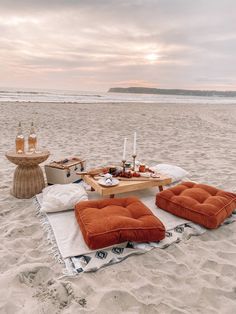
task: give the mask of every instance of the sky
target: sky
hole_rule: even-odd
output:
[[[106,91],[111,87],[117,87],[140,86],[162,88],[202,89],[225,90],[236,90],[236,0],[46,0],[0,0],[0,87],[62,89],[84,91]]]

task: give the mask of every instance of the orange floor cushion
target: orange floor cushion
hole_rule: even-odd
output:
[[[165,236],[165,228],[161,221],[152,214],[151,210],[135,197],[130,197],[126,198],[119,198],[85,201],[78,203],[75,207],[75,214],[86,243],[90,249],[98,249],[113,245],[127,241],[143,242],[156,241],[162,240]]]
[[[196,184],[192,182],[184,182],[176,186],[157,194],[156,199],[156,205],[160,208],[165,210],[175,215],[189,220],[211,229],[216,228],[229,216],[236,207],[236,194],[217,189],[217,188],[203,184]]]

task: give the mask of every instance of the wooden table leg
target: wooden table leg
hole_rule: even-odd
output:
[[[163,191],[163,186],[161,185],[160,184],[159,189],[160,192]]]

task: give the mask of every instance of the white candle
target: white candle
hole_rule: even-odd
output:
[[[126,150],[127,138],[124,138],[124,142],[123,155],[122,160],[126,160]]]
[[[136,155],[136,136],[137,138],[136,132],[134,132],[134,136],[133,149],[133,155]]]

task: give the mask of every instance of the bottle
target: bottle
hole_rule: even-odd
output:
[[[37,138],[33,122],[31,124],[30,132],[28,138],[28,148],[30,152],[34,152],[36,151],[37,139]]]
[[[16,152],[17,154],[21,154],[24,153],[24,147],[25,141],[24,136],[22,130],[21,122],[19,122],[17,135],[15,140]]]

